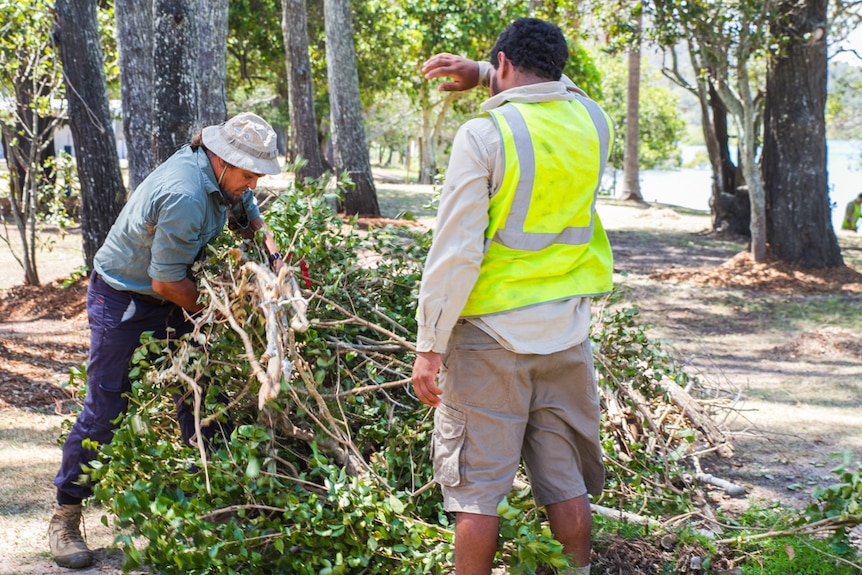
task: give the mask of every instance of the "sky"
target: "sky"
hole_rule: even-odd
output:
[[[842,43],[841,47],[854,48],[861,58],[862,56],[862,27],[858,27],[854,32],[850,34],[846,42]],[[844,52],[835,56],[834,60],[851,64],[858,66],[862,66],[862,60],[851,53]]]

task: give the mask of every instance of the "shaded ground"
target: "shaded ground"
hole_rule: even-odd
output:
[[[640,208],[605,201],[598,207],[615,251],[616,283],[628,291],[627,300],[637,306],[652,335],[669,347],[692,374],[727,401],[721,422],[733,431],[736,454],[731,460],[704,459],[704,471],[745,485],[748,497],[732,499],[719,492],[710,493],[713,502],[731,511],[740,510],[753,501],[778,501],[797,508],[805,504],[813,487],[830,483],[831,454],[846,451],[862,454],[862,418],[857,417],[862,403],[862,303],[862,276],[857,267],[862,259],[862,238],[841,235],[842,252],[853,267],[806,272],[774,261],[760,264],[751,261],[742,242],[714,238],[705,233],[710,221],[706,214],[655,206]],[[69,395],[60,387],[68,378],[68,370],[85,360],[88,336],[84,307],[86,280],[64,289],[55,284],[38,288],[20,287],[0,292],[0,435],[4,456],[3,473],[20,478],[16,484],[0,483],[0,557],[13,557],[12,563],[0,564],[0,573],[63,573],[47,557],[44,534],[53,493],[49,484],[60,458],[55,442],[61,419],[53,413],[69,413]],[[608,541],[594,563],[614,573],[651,573],[647,564],[666,561],[670,551],[656,542]],[[88,526],[94,547],[101,548],[99,565],[82,573],[115,573],[121,558],[106,549],[111,540],[111,530],[98,524],[99,510],[90,510]],[[680,552],[689,560],[702,551],[694,549]],[[690,561],[676,572],[693,573]],[[850,317],[838,322],[845,310]]]

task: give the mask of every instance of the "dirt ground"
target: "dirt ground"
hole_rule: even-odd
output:
[[[842,253],[852,268],[807,272],[774,262],[754,264],[739,241],[709,236],[709,214],[654,205],[639,207],[603,200],[598,207],[614,247],[616,283],[629,289],[627,300],[638,307],[652,337],[657,338],[726,405],[719,421],[732,432],[735,454],[731,459],[704,459],[704,471],[746,486],[747,496],[732,498],[713,492],[713,502],[733,512],[755,502],[775,502],[797,508],[805,505],[814,486],[830,484],[835,454],[850,451],[858,461],[862,455],[862,342],[862,303],[862,236],[840,233]],[[88,333],[85,310],[86,282],[62,290],[56,283],[40,288],[16,287],[0,291],[0,464],[0,523],[0,575],[65,573],[49,559],[45,534],[53,493],[51,482],[61,454],[55,440],[71,402],[61,386],[68,378],[68,370],[86,359]],[[110,547],[112,531],[99,523],[100,509],[89,509],[86,524],[91,547],[99,549],[97,566],[79,573],[116,573],[121,559]],[[80,262],[62,261],[51,266],[52,277],[63,277],[77,270]]]

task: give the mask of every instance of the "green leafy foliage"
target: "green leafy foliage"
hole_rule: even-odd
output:
[[[496,557],[504,564],[508,566],[509,573],[534,573],[541,564],[562,570],[570,565],[568,557],[563,553],[562,544],[555,539],[543,515],[535,506],[528,487],[512,494],[511,498],[505,498],[498,503],[497,510],[500,516],[500,533],[502,540],[502,545]]]
[[[237,109],[259,113],[275,125],[285,125],[289,122],[284,40],[281,27],[282,15],[282,2],[275,0],[235,0],[229,3],[228,19],[229,31],[227,51],[228,98]]]
[[[53,131],[62,116],[58,104],[64,97],[62,69],[52,38],[54,20],[49,3],[41,1],[31,3],[0,1],[0,102],[0,126],[9,170],[2,175],[8,184],[7,198],[11,207],[11,217],[21,242],[20,250],[11,238],[8,225],[3,225],[0,237],[23,270],[26,284],[39,285],[36,261],[38,247],[52,248],[50,242],[38,246],[37,231],[44,223],[59,225],[62,232],[70,221],[60,198],[61,190],[72,191],[75,184],[74,169],[68,156],[49,157],[49,147],[53,139]],[[8,224],[7,216],[2,216],[3,223]]]
[[[657,73],[649,68],[644,66],[642,73],[641,93],[638,118],[639,136],[639,166],[644,169],[665,168],[679,168],[682,159],[679,144],[685,132],[685,123],[680,114],[677,96],[668,88],[663,87]],[[611,157],[611,165],[619,169],[623,168],[623,157],[625,146],[626,102],[627,76],[626,66],[620,60],[605,56],[598,60],[602,73],[602,98],[601,103],[614,122],[615,130],[615,142]]]
[[[104,460],[90,471],[99,482],[95,495],[117,515],[119,525],[131,531],[119,538],[130,568],[144,563],[188,573],[268,573],[275,571],[305,573],[425,573],[446,562],[451,537],[446,520],[440,521],[439,492],[419,489],[431,480],[427,448],[432,421],[399,386],[390,393],[351,394],[352,389],[406,378],[409,358],[405,348],[384,362],[371,339],[380,334],[346,318],[343,309],[359,317],[374,318],[404,335],[415,329],[415,293],[430,235],[389,228],[365,233],[340,220],[328,207],[324,189],[313,182],[283,195],[271,203],[267,216],[270,231],[289,249],[294,265],[304,261],[317,294],[307,312],[315,322],[305,334],[296,334],[305,363],[300,367],[326,407],[292,401],[305,395],[282,395],[261,413],[248,397],[259,390],[248,363],[237,359],[243,344],[236,332],[217,321],[196,337],[173,344],[146,340],[133,357],[131,376],[136,380],[128,412],[112,443],[103,447]],[[170,373],[178,357],[195,380],[206,381],[200,413],[227,424],[222,397],[229,397],[233,434],[210,444],[204,464],[198,451],[178,441],[174,412],[174,399],[187,390]],[[369,466],[365,473],[349,475],[332,444],[338,432],[348,434]],[[237,245],[225,237],[199,272],[205,277],[230,274]],[[232,311],[250,334],[262,333],[259,311],[239,302]],[[282,385],[301,391],[303,380],[282,381]],[[244,247],[248,258],[260,257],[254,245]],[[256,354],[263,353],[264,343],[254,334]],[[310,435],[290,434],[298,428],[311,431]],[[276,423],[282,417],[290,420],[292,427]]]
[[[839,524],[832,536],[833,542],[843,548],[847,546],[847,533],[846,526],[862,523],[862,462],[853,463],[853,455],[848,452],[843,455],[843,462],[830,471],[837,477],[837,482],[827,487],[818,486],[814,489],[812,495],[813,501],[805,510],[803,518],[811,522],[831,520]]]
[[[750,552],[754,551],[753,555],[742,563],[741,571],[742,575],[784,575],[790,573],[797,575],[850,575],[858,574],[858,569],[851,565],[832,559],[836,554],[836,549],[827,542],[816,538],[786,537],[778,537],[768,540],[757,546],[756,550],[751,545],[746,549]],[[841,554],[853,559],[853,554],[845,551]]]
[[[858,67],[842,62],[830,62],[828,68],[828,75],[829,89],[826,110],[827,133],[830,139],[858,139],[862,134],[862,125],[860,125],[860,108],[862,108],[862,96],[860,96],[860,86],[862,86],[862,70]]]
[[[739,562],[742,573],[746,575],[777,575],[787,573],[807,575],[827,574],[848,575],[858,573],[858,568],[850,563],[858,557],[854,548],[847,544],[846,539],[805,535],[787,534],[755,541],[745,540],[746,536],[762,533],[765,525],[773,532],[789,531],[800,524],[800,513],[774,505],[766,508],[754,506],[732,523],[741,533],[737,551],[740,557]]]

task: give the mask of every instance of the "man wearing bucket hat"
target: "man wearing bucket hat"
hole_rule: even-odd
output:
[[[80,481],[83,466],[96,457],[95,452],[82,446],[85,438],[103,444],[111,442],[116,419],[127,409],[126,395],[131,389],[128,364],[142,334],[151,330],[157,338],[165,338],[172,329],[175,338],[192,330],[183,310],[193,313],[202,309],[196,284],[190,277],[191,264],[203,257],[207,245],[221,234],[226,221],[245,238],[265,227],[252,191],[263,174],[280,174],[275,133],[269,124],[255,114],[241,113],[220,125],[208,126],[155,170],[133,192],[94,259],[94,269],[88,288],[87,309],[91,335],[88,368],[88,388],[84,406],[64,443],[61,467],[53,483],[57,488],[57,505],[49,526],[49,543],[54,560],[64,568],[85,568],[93,563],[93,555],[80,535],[81,501],[92,494],[92,485]],[[183,401],[177,401],[177,414],[184,442],[191,442],[194,434],[193,410]],[[277,271],[284,265],[272,239],[264,232],[264,242],[273,268]],[[202,431],[210,439],[216,432],[215,425]]]

